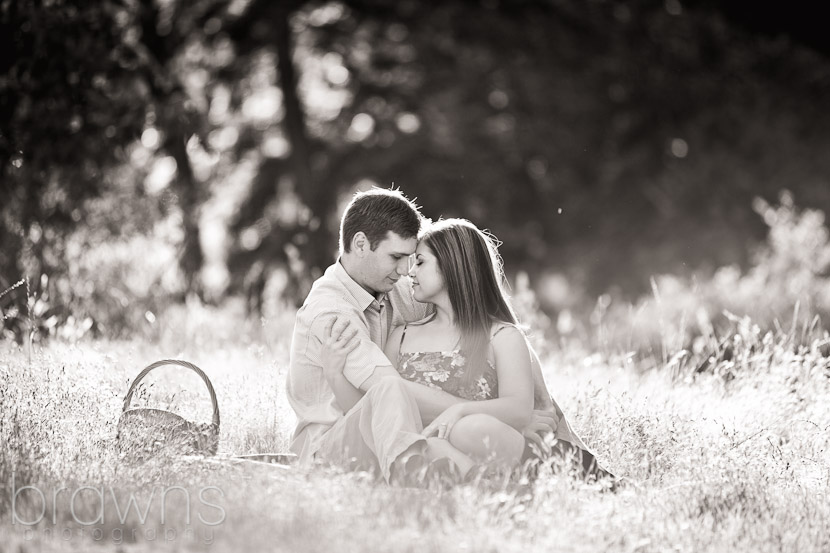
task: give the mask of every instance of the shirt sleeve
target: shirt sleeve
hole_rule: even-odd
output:
[[[308,341],[306,347],[306,355],[313,364],[322,367],[320,355],[322,341],[326,328],[332,317],[346,317],[357,331],[357,336],[361,342],[346,358],[343,374],[352,385],[358,388],[372,375],[378,366],[393,367],[391,363],[379,346],[372,341],[365,323],[355,314],[347,312],[327,310],[316,315],[310,325]]]

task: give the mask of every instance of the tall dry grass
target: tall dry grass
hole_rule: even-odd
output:
[[[752,325],[732,347],[731,359],[713,358],[706,371],[678,364],[645,371],[632,356],[551,348],[544,362],[549,386],[581,433],[609,469],[631,480],[619,493],[609,493],[564,475],[545,472],[529,486],[494,483],[442,489],[398,489],[379,484],[363,474],[344,474],[329,469],[289,470],[230,461],[231,454],[285,450],[295,421],[283,395],[291,327],[290,314],[265,321],[243,322],[239,312],[219,312],[196,304],[158,318],[154,336],[128,341],[55,342],[36,348],[30,365],[25,350],[9,342],[0,343],[0,542],[9,551],[86,550],[103,543],[110,549],[132,544],[131,550],[416,551],[830,551],[830,406],[830,370],[820,342],[798,346],[787,332],[760,334],[754,343]],[[220,452],[216,460],[170,457],[139,465],[119,453],[113,439],[123,396],[132,377],[149,362],[168,357],[186,358],[204,369],[215,385],[222,416]],[[175,410],[191,420],[209,421],[208,395],[195,375],[171,368],[153,372],[135,402]],[[12,472],[16,489],[31,484],[46,493],[46,520],[36,525],[12,524]],[[24,521],[35,520],[41,508],[40,498],[31,490],[18,494],[14,508]],[[101,502],[90,489],[77,493],[72,511],[71,493],[85,485],[105,488],[104,522],[87,526],[77,522],[94,520]],[[124,507],[131,496],[149,513],[143,522],[134,509],[121,523],[116,506]],[[166,489],[166,522],[161,524],[161,495]],[[53,500],[52,493],[61,487],[69,489]],[[210,487],[205,504],[197,494]]]

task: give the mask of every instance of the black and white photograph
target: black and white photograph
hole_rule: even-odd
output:
[[[0,552],[319,552],[830,553],[830,185],[830,37],[821,3],[688,0],[0,0]]]

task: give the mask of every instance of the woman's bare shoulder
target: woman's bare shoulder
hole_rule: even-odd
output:
[[[514,336],[517,334],[524,336],[524,332],[519,325],[512,323],[501,321],[496,321],[491,325],[490,334],[491,341],[500,335],[506,336],[510,335]]]

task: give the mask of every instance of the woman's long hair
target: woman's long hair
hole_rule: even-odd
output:
[[[465,385],[474,383],[482,373],[487,362],[491,328],[494,323],[500,322],[517,325],[518,320],[505,292],[506,281],[503,269],[503,262],[497,250],[497,242],[494,236],[480,230],[472,223],[463,219],[448,219],[438,221],[427,228],[421,237],[422,242],[433,252],[445,282],[450,302],[454,312],[455,322],[461,333],[460,349],[466,358]]]

